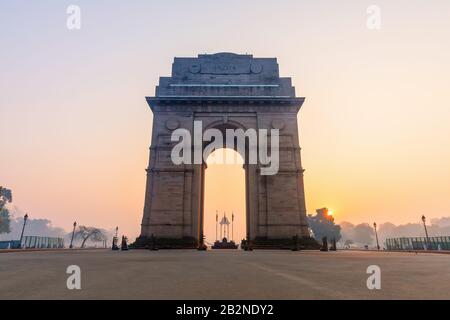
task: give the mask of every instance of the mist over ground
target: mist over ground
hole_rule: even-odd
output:
[[[375,234],[372,224],[364,223],[355,225],[350,222],[345,221],[338,224],[341,226],[341,236],[340,243],[342,244],[352,242],[356,245],[365,245],[374,246],[376,245]],[[422,223],[412,223],[396,225],[390,222],[386,222],[378,225],[377,228],[380,246],[382,247],[387,238],[412,237],[425,237],[425,231]],[[441,236],[450,236],[450,217],[434,218],[427,225],[428,234],[430,237]]]
[[[24,233],[24,236],[32,236],[49,237],[64,238],[66,247],[69,246],[72,234],[72,230],[67,230],[61,227],[55,226],[53,225],[51,220],[44,218],[35,218],[29,215]],[[8,208],[10,215],[10,228],[11,232],[0,234],[0,241],[15,240],[19,240],[20,238],[24,222],[24,218],[25,213],[18,208],[13,206],[12,208]],[[115,230],[105,230],[100,227],[102,226],[94,226],[100,228],[107,238],[107,245],[111,245]],[[101,246],[102,244],[98,242],[87,241],[86,246]],[[81,239],[74,239],[74,246],[76,247],[81,244]]]
[[[347,245],[361,247],[365,245],[372,247],[376,246],[375,233],[372,224],[367,223],[355,224],[347,221],[339,222],[341,238],[338,243],[342,246]],[[24,235],[33,236],[40,236],[64,238],[66,246],[69,246],[72,231],[61,227],[53,225],[51,220],[44,218],[35,218],[30,215],[27,221],[26,227]],[[396,225],[390,222],[378,224],[377,229],[380,246],[382,247],[387,238],[410,237],[425,237],[425,231],[422,223],[412,223]],[[22,229],[24,212],[13,205],[9,210],[11,217],[10,226],[11,232],[7,234],[0,234],[0,241],[5,240],[19,240]],[[427,225],[428,234],[430,237],[437,236],[450,236],[450,217],[432,218]],[[106,245],[110,245],[115,232],[114,230],[103,230],[108,239]],[[87,242],[87,246],[100,246],[100,243],[91,242]],[[73,242],[76,247],[82,242],[78,239]],[[103,226],[93,226],[99,228]],[[130,242],[135,239],[129,239]]]

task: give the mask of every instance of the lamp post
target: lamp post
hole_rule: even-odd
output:
[[[375,232],[376,237],[377,249],[378,250],[380,250],[379,242],[377,232],[377,224],[374,222],[373,224]]]
[[[23,227],[21,232],[20,243],[19,245],[21,249],[22,247],[22,242],[25,228],[28,217],[28,214],[25,214],[24,219]]]
[[[74,236],[75,229],[77,225],[77,224],[75,221],[73,224],[73,231],[70,244],[69,248],[73,248],[73,244]]]
[[[113,237],[112,246],[112,250],[119,250],[119,248],[117,244],[118,240],[118,225],[115,229],[115,236]],[[152,233],[152,243],[155,243],[154,242],[154,237]],[[155,244],[153,244],[151,244],[153,245]]]
[[[426,246],[428,250],[429,248],[429,238],[426,225],[426,218],[423,214],[422,217],[422,221],[424,226],[426,238]]]

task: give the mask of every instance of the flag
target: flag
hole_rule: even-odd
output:
[[[218,212],[216,210],[216,222],[218,222]]]
[[[234,221],[234,213],[232,213],[232,221]]]

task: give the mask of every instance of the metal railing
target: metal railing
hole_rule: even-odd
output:
[[[31,236],[24,236],[22,240],[21,247],[24,248],[64,248],[64,239],[62,238],[47,237]]]
[[[16,249],[20,248],[20,241],[18,240],[8,240],[6,241],[0,241],[0,249]]]
[[[392,238],[386,239],[385,243],[387,250],[450,250],[450,236],[439,236],[437,237],[429,237],[428,239],[425,237],[412,237]]]

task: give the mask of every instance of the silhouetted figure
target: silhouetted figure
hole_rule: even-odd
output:
[[[243,239],[241,243],[241,248],[245,249],[243,250],[246,251],[253,251],[253,250],[250,240],[246,239]]]
[[[205,251],[207,250],[207,246],[204,243],[205,236],[202,234],[200,238],[199,244],[197,248],[198,251]]]
[[[328,251],[328,243],[327,238],[326,236],[322,238],[322,245],[320,249],[320,251]]]
[[[125,250],[129,250],[127,241],[128,241],[127,237],[123,236],[122,237],[121,249],[122,251]]]

